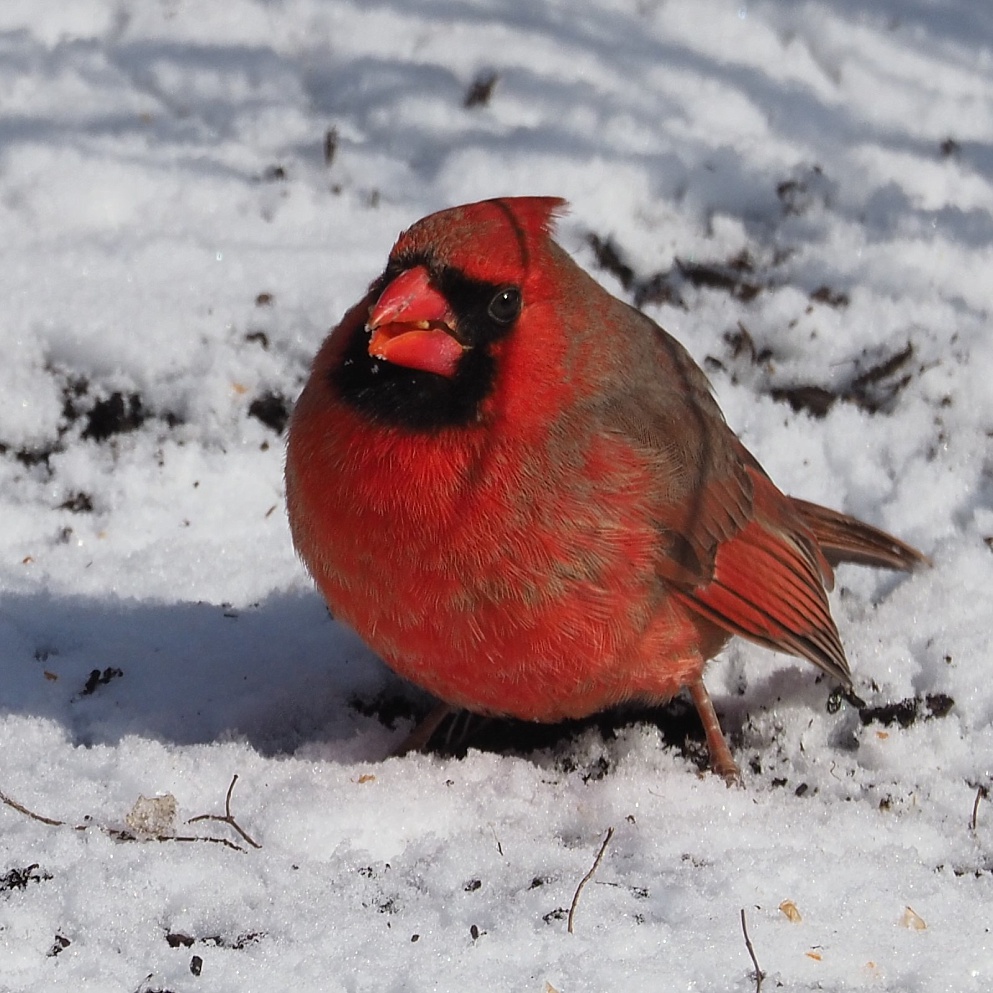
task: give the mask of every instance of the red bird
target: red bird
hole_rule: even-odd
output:
[[[452,709],[543,722],[582,717],[626,701],[663,702],[687,687],[703,722],[714,769],[729,780],[739,775],[703,682],[704,666],[734,634],[809,660],[850,689],[850,670],[825,596],[839,560],[906,570],[926,560],[905,543],[850,517],[782,494],[726,424],[703,373],[682,346],[648,317],[605,292],[550,236],[559,198],[494,199],[434,213],[400,235],[383,273],[324,342],[291,420],[286,468],[288,511],[294,543],[336,618],[350,625],[395,671],[443,701],[409,741],[422,745]]]

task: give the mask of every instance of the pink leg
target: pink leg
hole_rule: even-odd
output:
[[[412,731],[402,743],[390,754],[394,757],[401,757],[411,752],[418,752],[423,751],[438,728],[447,717],[457,712],[457,708],[452,707],[440,701],[429,713]]]
[[[688,686],[692,700],[701,720],[705,733],[712,770],[723,778],[729,786],[741,784],[740,770],[734,760],[721,728],[709,694],[700,676]]]

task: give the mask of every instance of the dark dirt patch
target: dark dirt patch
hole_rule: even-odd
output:
[[[467,90],[462,105],[467,109],[487,106],[490,101],[499,76],[496,72],[485,72],[478,75]]]
[[[120,668],[112,667],[108,667],[103,670],[94,669],[90,672],[80,696],[87,696],[92,694],[100,687],[108,684],[115,679],[123,677],[124,673]]]
[[[282,395],[278,393],[267,391],[254,399],[250,404],[248,410],[248,415],[255,418],[280,436],[284,431],[290,415],[290,406],[288,400]]]
[[[937,693],[909,698],[889,704],[874,706],[865,706],[858,709],[860,720],[863,725],[875,722],[885,726],[896,724],[903,728],[908,728],[921,720],[939,719],[947,716],[955,705],[954,699],[947,694]]]
[[[29,883],[37,883],[53,879],[52,874],[40,868],[39,864],[35,863],[24,867],[17,867],[9,869],[4,875],[0,876],[0,893],[26,889]]]

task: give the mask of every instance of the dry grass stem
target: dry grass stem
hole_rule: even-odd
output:
[[[253,839],[237,822],[231,812],[231,799],[234,787],[239,777],[235,772],[228,788],[225,799],[225,815],[205,814],[199,815],[186,821],[190,824],[201,821],[207,820],[225,823],[238,833],[250,846],[259,850],[262,846]]]
[[[78,832],[96,829],[116,841],[126,842],[147,841],[192,843],[197,842],[219,844],[237,851],[244,852],[245,848],[227,839],[211,836],[166,834],[164,833],[141,836],[129,830],[102,825],[88,819],[84,823],[72,825],[65,821],[47,817],[30,809],[0,790],[0,803],[33,820],[55,827],[69,827]],[[231,794],[238,777],[236,773],[229,787],[226,799],[226,815],[202,815],[189,822],[205,819],[222,821],[230,826],[254,848],[261,848],[237,823],[231,814],[230,805]]]
[[[746,948],[753,964],[755,972],[754,973],[756,984],[755,989],[755,993],[761,993],[762,983],[765,977],[765,973],[761,970],[750,938],[747,929],[745,909],[741,907],[740,914],[740,922]]]
[[[568,933],[574,933],[574,917],[582,891],[595,874],[601,862],[614,832],[614,827],[609,827],[598,853],[590,869],[579,883],[575,893],[568,913],[567,924]]]
[[[973,834],[977,831],[978,823],[978,811],[981,800],[988,795],[988,789],[981,784],[977,789],[972,811],[970,822],[970,829]]]
[[[52,826],[64,826],[65,822],[46,817],[30,810],[21,804],[11,798],[0,790],[0,802],[6,805],[30,818]]]

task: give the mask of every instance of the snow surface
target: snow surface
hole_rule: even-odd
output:
[[[990,641],[993,606],[993,18],[974,0],[753,0],[552,0],[227,0],[77,0],[69,5],[6,0],[0,8],[0,585],[0,991],[135,991],[756,990],[740,910],[770,990],[980,991],[993,981],[993,694]],[[827,707],[830,687],[807,665],[738,642],[712,666],[708,680],[746,776],[741,791],[697,771],[690,748],[664,742],[665,718],[565,734],[545,748],[382,760],[410,727],[409,715],[385,721],[390,705],[426,706],[330,618],[291,548],[283,506],[281,417],[323,335],[380,271],[396,234],[426,212],[506,193],[556,193],[572,200],[561,242],[612,291],[639,301],[705,364],[728,419],[784,489],[865,517],[925,549],[935,568],[906,578],[847,567],[832,601],[861,695],[872,708],[903,703],[904,724]],[[567,930],[565,915],[609,828],[615,832]],[[612,246],[629,269],[599,266],[589,234]],[[463,106],[468,92],[495,73],[490,99]]]

